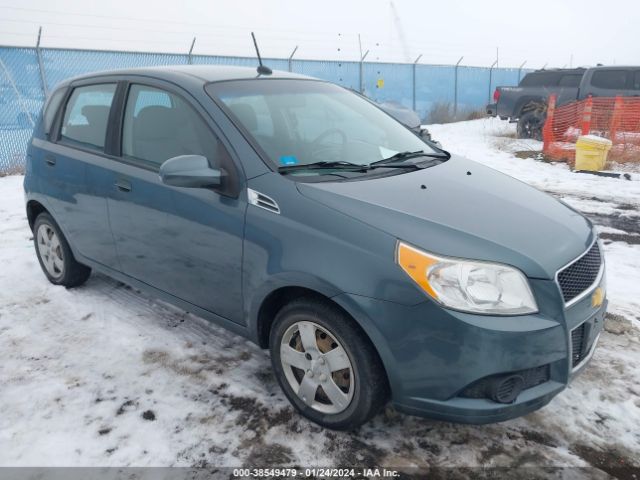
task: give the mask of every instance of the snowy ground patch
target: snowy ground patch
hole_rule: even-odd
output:
[[[590,216],[600,228],[605,242],[611,316],[607,330],[589,367],[567,389],[543,409],[525,417],[495,425],[481,426],[458,425],[399,415],[389,408],[356,433],[338,433],[324,430],[298,416],[281,393],[270,370],[268,354],[246,340],[98,274],[85,285],[72,291],[49,284],[38,266],[24,212],[21,176],[0,178],[0,428],[0,466],[40,465],[223,466],[293,464],[307,466],[349,465],[402,467],[495,466],[595,466],[604,470],[637,463],[640,452],[640,274],[640,183],[574,174],[564,164],[547,164],[530,158],[518,158],[512,153],[523,149],[513,134],[513,126],[492,119],[428,127],[445,148],[495,168],[555,195]],[[527,147],[540,148],[533,142],[527,142]]]

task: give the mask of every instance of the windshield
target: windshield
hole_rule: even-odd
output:
[[[369,165],[374,162],[390,158],[401,152],[424,152],[429,155],[439,153],[404,126],[366,100],[336,85],[319,81],[280,79],[257,79],[214,83],[207,86],[208,93],[221,102],[242,126],[276,168],[296,166],[296,174],[319,175],[318,170],[307,170],[302,166],[319,163]]]

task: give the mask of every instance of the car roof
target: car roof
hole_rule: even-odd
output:
[[[146,76],[163,80],[174,81],[184,78],[201,81],[203,84],[213,82],[233,80],[240,80],[260,78],[297,79],[316,80],[315,78],[299,74],[275,70],[269,75],[258,75],[256,67],[249,67],[218,65],[204,65],[178,65],[122,69],[94,72],[71,78],[62,83],[67,84],[76,81],[111,75],[135,75]]]
[[[570,74],[575,74],[584,73],[587,69],[583,67],[578,67],[576,68],[572,68],[568,69],[564,68],[540,69],[528,73],[527,75],[531,74],[542,73],[547,73]]]

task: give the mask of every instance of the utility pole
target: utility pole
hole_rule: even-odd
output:
[[[488,102],[486,103],[491,103],[491,98],[492,88],[491,90],[492,84],[492,72],[495,66],[497,65],[498,61],[497,59],[496,59],[491,66],[489,72],[489,85]]]
[[[457,63],[456,62],[454,73],[454,119],[457,118],[458,95],[458,71],[459,65],[463,59],[465,57],[461,56]]]
[[[521,72],[524,66],[527,62],[527,60],[526,60],[519,66],[518,71],[518,84],[520,83],[521,77]]]
[[[192,53],[195,45],[196,39],[196,37],[194,37],[191,44],[188,54],[188,64],[192,65]]]
[[[40,49],[42,30],[41,25],[39,28],[36,47],[36,53],[40,75],[41,78],[42,88],[45,98],[47,97],[48,93],[48,89],[42,56],[41,49]]]
[[[363,64],[365,59],[369,52],[369,50],[368,49],[360,59],[359,66],[360,89],[360,93],[364,93],[364,87],[363,68]]]
[[[292,72],[292,60],[298,48],[298,46],[297,44],[288,58],[288,71],[291,72]]]
[[[416,74],[417,64],[420,59],[421,59],[422,55],[421,53],[415,60],[413,63],[412,75],[413,79],[412,84],[413,93],[412,97],[413,101],[412,102],[413,109],[415,112],[416,108]]]

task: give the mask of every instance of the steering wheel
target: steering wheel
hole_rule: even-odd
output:
[[[340,160],[344,157],[346,147],[348,140],[346,134],[341,130],[336,128],[332,128],[326,130],[320,134],[310,143],[311,154],[312,158],[318,155],[324,156],[326,151],[330,152],[335,149],[335,145],[323,145],[322,141],[331,136],[339,136],[341,140],[340,144],[339,157],[334,160]]]

